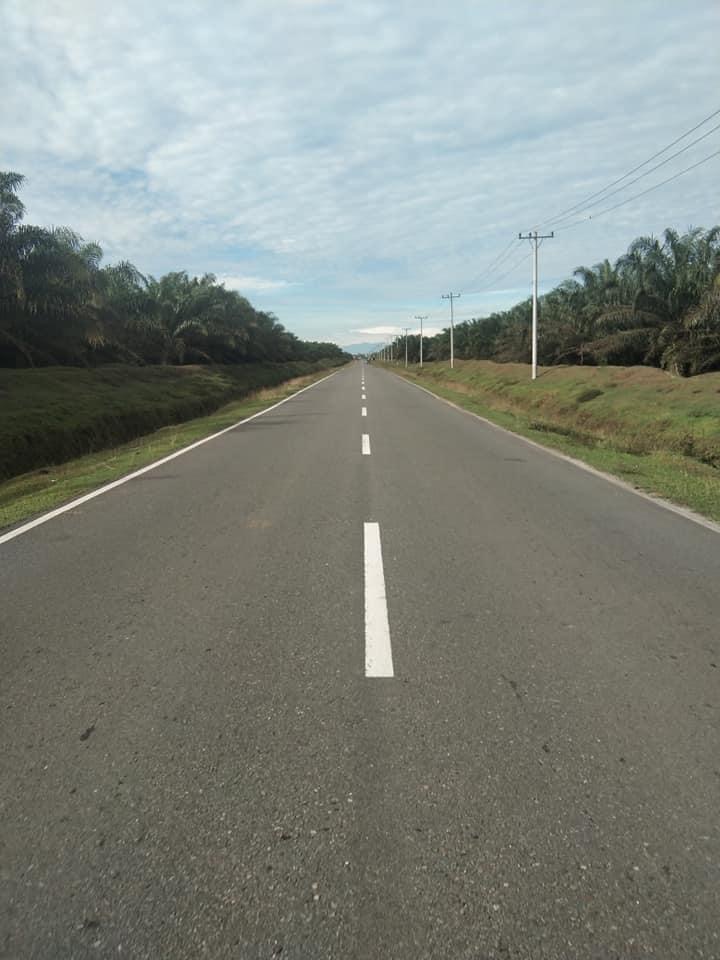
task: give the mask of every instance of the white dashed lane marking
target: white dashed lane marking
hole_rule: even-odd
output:
[[[364,522],[365,621],[365,677],[393,678],[394,672],[387,607],[386,593],[379,525],[377,522]]]

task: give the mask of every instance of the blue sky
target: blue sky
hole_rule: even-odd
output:
[[[129,259],[145,273],[212,271],[303,338],[352,343],[400,331],[416,313],[428,314],[430,330],[448,324],[443,292],[459,290],[458,319],[481,315],[528,296],[531,270],[520,245],[494,272],[485,269],[513,238],[615,179],[720,106],[720,5],[717,0],[565,2],[336,2],[332,0],[246,0],[242,2],[118,2],[108,5],[87,0],[3,0],[0,16],[3,37],[0,169],[15,169],[28,177],[23,195],[30,223],[69,225],[102,245],[108,260]],[[543,287],[553,286],[579,265],[617,257],[637,235],[720,223],[720,156],[672,183],[611,213],[560,233],[540,251]],[[720,148],[720,131],[626,191],[629,196]]]

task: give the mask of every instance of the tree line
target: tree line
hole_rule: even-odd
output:
[[[97,244],[84,242],[73,230],[63,227],[50,229],[24,224],[24,205],[18,196],[25,177],[15,172],[0,172],[0,367],[29,367],[41,365],[92,365],[111,362],[153,364],[279,362],[300,360],[345,359],[343,351],[333,343],[303,341],[284,328],[273,314],[255,309],[243,295],[225,288],[210,272],[196,278],[183,271],[170,272],[159,278],[144,275],[128,261],[102,266],[102,250]]]
[[[707,230],[695,228],[682,235],[668,228],[661,237],[640,237],[631,243],[627,252],[613,263],[606,259],[592,267],[577,267],[572,277],[538,299],[538,357],[540,365],[579,364],[651,365],[685,376],[720,369],[720,225]],[[530,298],[504,311],[457,324],[454,329],[454,352],[460,358],[529,363],[530,359],[532,302]],[[450,331],[448,327],[432,338],[423,338],[423,356],[429,360],[448,360]],[[418,335],[408,337],[408,358],[418,363],[420,342]],[[405,340],[399,336],[394,345],[395,356],[404,358]]]

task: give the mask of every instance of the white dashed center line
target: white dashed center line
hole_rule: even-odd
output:
[[[362,434],[362,455],[369,455],[371,454],[369,434]]]
[[[365,677],[394,677],[394,672],[390,637],[379,525],[375,522],[364,522],[365,619]]]
[[[368,416],[367,415],[367,409],[364,405],[361,409],[361,415],[364,417]]]

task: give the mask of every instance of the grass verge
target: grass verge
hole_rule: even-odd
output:
[[[442,397],[507,429],[583,461],[600,470],[615,475],[639,489],[687,507],[720,522],[720,374],[713,373],[687,379],[675,378],[660,370],[642,367],[559,367],[546,370],[532,383],[527,365],[497,364],[487,361],[458,361],[453,371],[447,363],[429,363],[420,368],[387,367]]]
[[[0,529],[15,525],[50,510],[151,463],[198,440],[217,432],[292,395],[302,388],[328,375],[329,370],[320,370],[311,374],[286,381],[278,386],[261,390],[243,399],[225,405],[212,414],[163,428],[117,447],[83,456],[56,466],[47,467],[20,475],[0,484]]]
[[[137,366],[110,364],[93,369],[52,367],[23,370],[0,369],[0,480],[122,444],[171,424],[180,423],[212,413],[224,405],[264,388],[273,387],[293,378],[330,368],[329,361],[296,362],[231,365]]]

